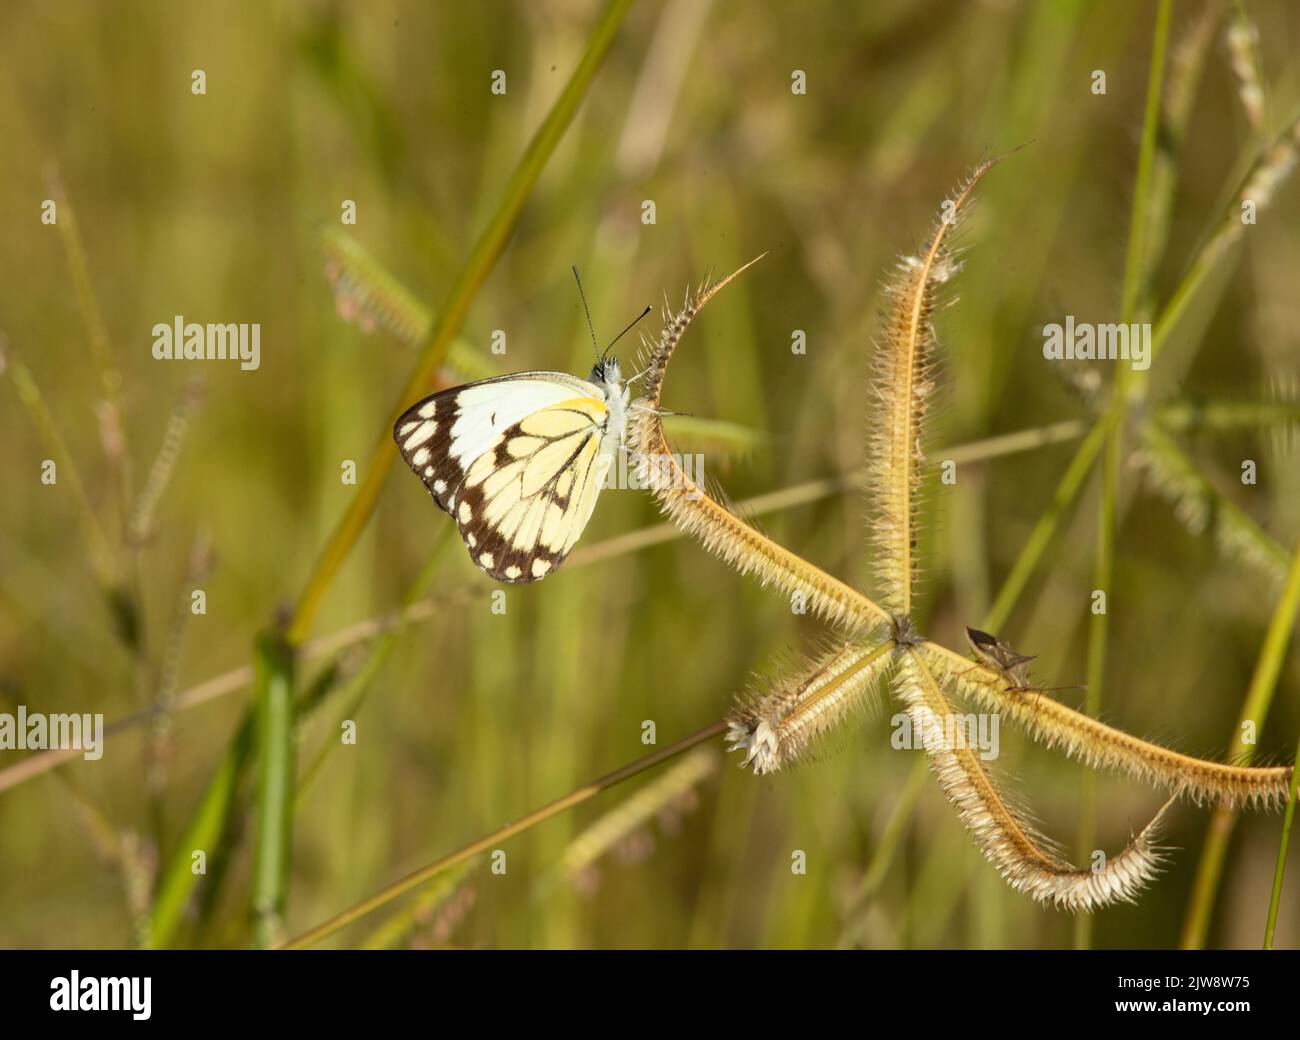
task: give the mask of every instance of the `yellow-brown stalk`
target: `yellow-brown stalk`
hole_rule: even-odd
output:
[[[824,738],[862,708],[891,663],[892,642],[882,626],[877,637],[866,644],[846,643],[808,663],[799,674],[776,681],[765,691],[740,698],[728,714],[729,732],[727,738],[733,749],[746,752],[742,765],[752,765],[755,774],[769,773],[797,762]]]

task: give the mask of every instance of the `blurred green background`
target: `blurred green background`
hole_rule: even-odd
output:
[[[339,479],[345,459],[363,467],[418,356],[411,344],[341,317],[321,253],[322,232],[347,233],[430,308],[441,305],[529,139],[579,59],[600,4],[247,3],[6,4],[0,48],[0,331],[40,392],[113,547],[130,518],[90,330],[96,305],[119,382],[124,448],[136,501],[170,427],[178,460],[144,539],[120,553],[141,613],[141,653],[116,633],[65,466],[53,488],[38,479],[50,446],[12,386],[0,386],[6,495],[0,496],[0,683],[7,710],[104,712],[110,722],[249,662],[255,635],[294,602],[325,539],[356,490]],[[646,305],[769,250],[692,328],[667,379],[666,406],[750,428],[744,451],[704,444],[706,467],[735,499],[854,471],[862,464],[869,364],[884,278],[925,236],[942,199],[979,157],[1034,140],[988,176],[964,239],[966,266],[940,319],[946,401],[930,450],[1089,414],[1077,391],[1040,355],[1044,322],[1117,320],[1155,5],[1107,2],[672,3],[635,4],[465,323],[462,338],[496,368],[588,371],[591,352],[569,265],[581,268],[598,332],[607,339]],[[410,473],[393,470],[369,527],[331,588],[312,632],[322,636],[394,610],[431,558],[435,609],[400,635],[357,714],[358,744],[340,747],[330,704],[302,725],[299,767],[333,745],[296,805],[287,933],[294,935],[417,867],[644,753],[642,722],[653,719],[661,747],[714,721],[754,672],[815,645],[825,630],[683,539],[621,552],[507,593],[501,617],[448,523]],[[757,779],[711,745],[506,842],[507,874],[479,859],[382,941],[471,947],[1058,946],[1072,943],[1072,921],[1009,890],[983,860],[932,782],[909,786],[916,753],[890,751],[887,708],[810,766]],[[0,791],[0,944],[19,947],[132,945],[156,880],[252,698],[246,681],[226,695],[112,737],[100,762],[76,762]],[[1230,740],[1278,589],[1195,533],[1125,465],[1103,713],[1126,730],[1218,757]],[[1300,185],[1286,183],[1178,336],[1189,362],[1173,388],[1181,400],[1267,401],[1286,393],[1300,369]],[[926,634],[954,646],[988,608],[1075,447],[1058,444],[971,466],[929,503]],[[1252,135],[1222,34],[1233,9],[1224,4],[1196,90],[1155,297],[1164,301],[1213,227]],[[1098,490],[1087,484],[1002,633],[1055,683],[1083,683]],[[1295,461],[1274,429],[1188,434],[1182,445],[1214,483],[1289,551],[1300,520]],[[1139,903],[1099,914],[1093,941],[1120,947],[1176,944],[1210,813],[1180,804],[1170,823],[1170,868]],[[226,947],[250,943],[250,809],[246,793],[175,942]],[[1259,945],[1281,824],[1278,814],[1244,816],[1231,843],[1209,942]],[[760,519],[770,535],[848,581],[868,582],[862,494],[851,488]],[[1000,773],[1067,848],[1079,827],[1082,768],[1004,728]],[[261,367],[153,360],[151,327],[178,314],[193,322],[261,322]],[[1300,9],[1254,3],[1269,120],[1280,129],[1300,94]],[[1116,853],[1163,800],[1157,792],[1109,775],[1100,781],[1099,845]],[[1300,654],[1290,653],[1258,751],[1290,761],[1300,723]],[[580,548],[659,523],[645,494],[604,494]],[[1300,944],[1300,854],[1292,855],[1277,945]],[[609,813],[610,840],[590,864],[571,843]],[[406,903],[390,906],[330,941],[360,944]],[[1177,3],[1170,46],[1186,38],[1206,5]],[[85,292],[68,257],[69,215],[84,246]],[[625,800],[681,767],[639,816]],[[42,200],[63,196],[58,228],[40,223]],[[207,614],[186,615],[191,579],[206,592]],[[1259,460],[1259,485],[1239,485],[1241,459]],[[332,656],[316,653],[298,667],[307,683]],[[367,652],[363,642],[341,654],[346,677]],[[507,333],[506,357],[486,353],[494,329]],[[356,227],[339,224],[342,200],[356,201]],[[791,354],[792,330],[807,332],[807,355]],[[791,874],[792,850],[807,852],[807,875]],[[490,92],[492,70],[507,72],[507,94]]]

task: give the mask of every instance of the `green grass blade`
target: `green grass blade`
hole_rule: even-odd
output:
[[[1300,770],[1294,770],[1280,838],[1278,856],[1271,891],[1263,947],[1268,950],[1273,948],[1291,830],[1293,825],[1300,781]],[[1300,746],[1298,746],[1293,761],[1300,761]],[[1300,547],[1297,551],[1297,560],[1300,560]]]
[[[52,415],[33,373],[0,335],[0,373],[8,372],[20,402],[28,413],[56,466],[56,477],[67,481],[90,551],[90,562],[101,583],[108,591],[116,586],[116,568],[113,552],[97,511],[90,500],[82,478],[57,422]]]
[[[1112,600],[1116,532],[1119,507],[1119,478],[1122,455],[1123,425],[1116,412],[1111,421],[1101,466],[1102,484],[1099,506],[1093,589],[1102,591],[1107,598],[1103,612],[1090,612],[1087,651],[1087,674],[1084,712],[1095,718],[1101,714]],[[1082,773],[1080,820],[1076,847],[1084,859],[1090,858],[1096,841],[1097,775],[1093,770],[1085,768]],[[1085,950],[1091,946],[1094,920],[1091,914],[1080,914],[1075,917],[1074,939],[1076,948]]]
[[[1150,294],[1151,282],[1168,246],[1176,191],[1180,178],[1179,162],[1185,157],[1184,145],[1190,120],[1195,112],[1198,90],[1211,54],[1222,12],[1215,2],[1206,2],[1192,20],[1170,52],[1168,72],[1153,163],[1146,248],[1146,265],[1142,274],[1143,294]]]
[[[378,675],[396,647],[400,638],[407,630],[405,626],[395,626],[379,634],[369,649],[364,662],[346,681],[341,692],[343,707],[336,715],[319,750],[299,779],[296,797],[300,803],[320,774],[326,760],[333,750],[341,745],[337,736],[344,721],[356,719]],[[443,548],[449,543],[450,535],[445,533],[428,561],[408,590],[399,609],[401,613],[407,612],[423,598],[440,568]],[[466,599],[477,595],[477,590],[466,590]]]
[[[282,938],[291,860],[294,772],[293,653],[278,633],[267,633],[258,639],[256,668],[257,712],[256,740],[259,768],[257,803],[257,826],[252,895],[255,944],[263,949],[276,943]]]
[[[202,852],[206,860],[217,847],[241,778],[252,752],[253,730],[251,719],[246,717],[228,745],[219,767],[207,786],[198,806],[190,819],[162,873],[153,904],[149,945],[155,949],[171,946],[183,919],[185,908],[199,877],[194,872],[194,852]]]
[[[1051,541],[1065,511],[1077,496],[1105,442],[1107,427],[1105,421],[1098,421],[1078,447],[1054,493],[1052,500],[1047,509],[1040,517],[1014,564],[985,620],[986,626],[995,632],[1004,625]]]
[[[1229,752],[1229,759],[1247,764],[1253,759],[1255,745],[1242,742],[1245,721],[1253,722],[1257,732],[1261,731],[1271,705],[1287,648],[1300,611],[1300,543],[1293,554],[1285,589],[1275,608],[1252,678]],[[1222,875],[1222,869],[1237,813],[1216,809],[1211,821],[1208,836],[1199,862],[1180,943],[1184,949],[1201,948],[1205,942]],[[1280,872],[1274,878],[1274,902],[1270,906],[1270,916],[1275,910],[1275,901],[1280,893]],[[1288,813],[1294,805],[1295,775],[1293,770],[1292,791]],[[1285,856],[1285,840],[1281,855]]]
[[[1131,322],[1146,292],[1151,264],[1148,247],[1151,225],[1153,167],[1156,156],[1157,133],[1160,123],[1160,108],[1172,4],[1170,0],[1160,0],[1157,13],[1134,195],[1126,257],[1121,306],[1121,322]],[[1132,370],[1121,365],[1120,374]]]

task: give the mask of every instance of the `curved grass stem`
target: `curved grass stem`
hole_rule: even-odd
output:
[[[432,880],[447,870],[592,797],[723,733],[727,727],[726,721],[719,721],[671,745],[597,779],[438,860],[398,881],[365,900],[327,920],[279,947],[283,949],[300,949],[312,946],[377,909]]]

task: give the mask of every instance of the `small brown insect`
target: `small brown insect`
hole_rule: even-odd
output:
[[[1031,688],[1026,665],[1038,655],[1022,655],[992,634],[967,626],[966,631],[968,640],[972,649],[980,661],[1002,673],[1015,689],[1024,690]]]

